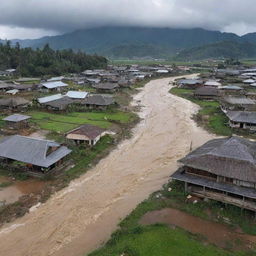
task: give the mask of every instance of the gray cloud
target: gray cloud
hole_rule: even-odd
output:
[[[42,32],[41,35],[67,32],[73,30],[92,27],[110,25],[126,25],[187,28],[200,27],[207,29],[214,29],[224,31],[229,31],[241,34],[256,30],[256,21],[255,17],[256,9],[255,0],[156,0],[4,0],[1,4],[0,29],[0,36],[12,37],[16,30],[18,35],[23,31],[23,37],[34,37]]]

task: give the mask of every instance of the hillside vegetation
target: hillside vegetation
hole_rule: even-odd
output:
[[[75,52],[71,49],[67,50],[52,50],[47,43],[42,49],[38,49],[34,50],[31,48],[21,48],[18,42],[15,47],[11,47],[10,41],[5,44],[0,44],[0,70],[11,69],[17,69],[17,74],[23,76],[32,76],[55,75],[59,75],[67,73],[76,73],[86,70],[84,69],[100,68],[104,68],[107,64],[107,59],[103,57],[95,55],[94,56],[88,55],[83,52]]]
[[[213,58],[248,58],[255,57],[256,55],[256,44],[246,42],[242,43],[230,41],[225,41],[223,42],[216,43],[214,44],[210,44],[185,50],[181,51],[175,58],[177,60],[197,60]]]
[[[245,47],[250,43],[249,48],[255,48],[256,40],[256,33],[247,34],[241,37],[232,33],[224,33],[217,31],[211,31],[199,28],[189,29],[155,28],[145,27],[102,27],[98,28],[84,29],[61,35],[48,37],[32,40],[13,40],[13,44],[19,42],[22,47],[42,48],[47,42],[55,50],[69,49],[86,51],[85,52],[91,54],[95,53],[112,58],[129,58],[142,57],[163,58],[167,59],[175,56],[179,52],[178,58],[181,59],[195,56],[198,59],[211,57],[214,58],[228,57],[232,56],[236,58],[240,57],[255,57],[255,50],[251,56]],[[189,52],[185,51],[189,49]],[[232,54],[232,49],[234,50]]]

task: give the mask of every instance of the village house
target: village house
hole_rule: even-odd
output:
[[[189,154],[184,158],[180,160],[182,167],[171,176],[172,179],[184,182],[186,192],[199,197],[206,198],[237,206],[246,209],[256,211],[256,143],[239,137],[231,137],[211,140]]]
[[[13,88],[20,91],[30,91],[34,90],[38,88],[38,85],[34,84],[15,84],[17,85],[13,85]]]
[[[213,100],[217,98],[218,96],[218,89],[215,87],[205,86],[203,87],[197,88],[194,93],[194,95],[196,98],[208,100]]]
[[[119,87],[120,86],[116,83],[101,83],[97,84],[93,84],[92,87],[96,89],[99,93],[111,93],[116,92]]]
[[[245,79],[247,80],[243,80],[243,83],[247,85],[254,84],[255,82],[255,80],[251,79]]]
[[[88,95],[88,92],[82,91],[68,91],[66,94],[66,96],[72,99],[79,99],[77,100],[81,99],[85,99]]]
[[[68,107],[74,103],[76,101],[71,98],[66,96],[64,96],[60,98],[55,100],[49,101],[41,104],[44,106],[49,110],[62,111],[68,110],[67,109]]]
[[[65,157],[72,152],[68,148],[57,143],[53,141],[39,139],[17,135],[13,136],[7,137],[0,141],[0,164],[6,168],[7,168],[13,164],[18,167],[17,162],[20,163],[20,170],[25,171],[32,171],[42,173],[49,173],[53,169],[61,165]]]
[[[9,76],[13,76],[15,74],[16,70],[17,69],[8,69],[4,71],[0,71],[0,76],[9,77]]]
[[[204,86],[215,87],[219,87],[223,85],[219,82],[215,80],[209,80],[205,82],[204,85]]]
[[[5,109],[9,109],[14,110],[12,109],[17,109],[21,110],[29,106],[30,104],[31,103],[27,100],[23,98],[19,97],[14,97],[10,98],[6,98],[0,99],[0,108]]]
[[[243,88],[239,86],[235,85],[228,85],[220,87],[219,86],[220,93],[223,95],[231,95],[229,94],[236,95],[241,95],[243,92]]]
[[[90,109],[99,109],[104,110],[108,107],[114,104],[115,102],[113,98],[113,97],[105,95],[95,94],[94,95],[90,95],[83,100],[81,101],[81,105],[85,106]]]
[[[61,81],[52,81],[50,82],[45,82],[40,84],[40,86],[41,86],[43,90],[50,91],[60,91],[64,88],[68,86],[69,85]]]
[[[256,131],[256,112],[244,111],[227,111],[227,113],[226,114],[229,120],[229,123],[230,127],[238,129],[243,129],[247,130]]]
[[[129,80],[124,77],[121,77],[119,81],[118,80],[118,84],[119,86],[124,88],[125,87],[130,87],[130,83]]]
[[[66,138],[70,140],[72,140],[78,145],[84,143],[85,143],[88,145],[93,146],[104,136],[108,134],[113,134],[113,133],[99,127],[93,125],[87,124],[85,124],[67,133]]]
[[[256,100],[256,92],[252,92],[248,91],[249,92],[246,92],[245,96],[248,98],[255,100]]]
[[[0,82],[0,92],[5,92],[13,88],[13,85],[3,82]]]
[[[238,76],[240,75],[240,71],[239,70],[227,69],[217,69],[215,73],[216,76],[218,77],[233,76]]]
[[[37,100],[39,104],[43,104],[48,102],[60,99],[64,96],[60,94],[55,94],[53,95],[47,96],[39,98]]]
[[[60,76],[58,77],[53,77],[47,80],[47,82],[61,81],[65,78],[64,76]]]
[[[228,97],[223,97],[220,101],[221,103],[221,107],[223,111],[223,112],[230,111],[228,110],[232,111],[237,110],[237,111],[241,110],[243,111],[250,110],[254,110],[255,108],[255,100],[243,96],[239,97],[227,96]]]
[[[92,85],[94,84],[98,84],[102,81],[101,80],[100,78],[87,78],[86,76],[85,80]]]
[[[28,121],[31,117],[31,116],[24,115],[18,114],[15,114],[8,116],[3,119],[6,123],[8,127],[15,129],[19,129],[26,128],[29,126]]]
[[[177,84],[179,88],[188,89],[195,89],[203,85],[203,81],[202,80],[194,79],[182,79],[183,80],[179,80],[177,83]]]

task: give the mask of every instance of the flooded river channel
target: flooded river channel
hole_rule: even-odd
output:
[[[165,78],[149,82],[134,98],[133,105],[142,107],[139,113],[142,120],[134,129],[132,138],[123,142],[105,158],[89,171],[78,179],[73,181],[68,187],[56,193],[44,204],[37,209],[12,223],[4,226],[0,231],[0,245],[1,255],[10,256],[78,256],[83,255],[95,249],[108,240],[111,234],[117,227],[118,223],[134,209],[136,205],[145,199],[153,192],[159,189],[168,181],[169,177],[177,168],[176,161],[188,153],[191,144],[196,147],[201,145],[213,137],[194,123],[191,116],[198,111],[198,106],[184,99],[171,95],[169,91],[175,78]]]

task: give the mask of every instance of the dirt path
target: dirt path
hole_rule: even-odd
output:
[[[44,256],[48,255],[61,256],[79,256],[89,252],[102,244],[117,227],[118,222],[128,214],[143,200],[151,193],[159,189],[169,178],[170,174],[176,170],[177,166],[176,161],[188,152],[192,141],[195,148],[213,137],[199,127],[191,119],[191,115],[197,112],[198,107],[190,102],[167,93],[172,85],[168,83],[176,78],[166,78],[149,82],[135,97],[133,104],[143,106],[139,115],[144,119],[134,130],[134,137],[122,143],[95,167],[80,178],[72,182],[69,187],[55,194],[43,205],[31,213],[4,227],[0,231],[0,255],[11,256],[21,255],[26,256]]]

